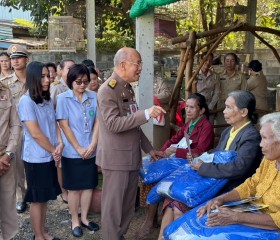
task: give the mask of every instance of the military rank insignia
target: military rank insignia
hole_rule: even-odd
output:
[[[51,84],[56,85],[60,84],[60,81],[55,81]]]
[[[117,81],[115,79],[111,79],[108,84],[109,87],[113,89],[115,88]]]

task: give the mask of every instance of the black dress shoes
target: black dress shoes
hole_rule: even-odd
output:
[[[25,211],[27,207],[27,203],[25,202],[17,202],[16,207],[17,213],[21,213],[25,212]]]
[[[86,225],[82,222],[81,221],[81,226],[86,228],[90,231],[94,231],[95,232],[99,230],[100,229],[99,225],[92,221],[87,225]]]
[[[78,237],[78,238],[83,236],[83,232],[81,227],[79,226],[78,226],[73,229],[72,230],[72,234],[74,237]]]

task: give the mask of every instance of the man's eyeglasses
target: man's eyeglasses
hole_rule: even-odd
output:
[[[138,63],[130,61],[127,61],[126,59],[126,61],[135,65],[137,65],[138,68],[142,68],[143,67],[143,63],[142,62]]]
[[[84,81],[79,80],[75,80],[76,84],[79,85],[83,85],[81,84],[88,85],[89,83],[89,81],[88,80]]]

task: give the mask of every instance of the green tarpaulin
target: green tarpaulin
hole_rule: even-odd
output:
[[[136,0],[130,11],[130,16],[131,18],[135,18],[140,16],[146,13],[148,9],[152,8],[156,6],[160,6],[176,2],[179,0]]]

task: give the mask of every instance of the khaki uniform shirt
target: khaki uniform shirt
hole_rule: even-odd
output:
[[[267,82],[266,78],[261,71],[259,75],[254,76],[250,76],[250,77],[247,81],[248,86],[247,90],[251,92],[255,97],[256,99],[256,109],[263,110],[268,110],[267,97]]]
[[[69,89],[65,81],[61,78],[60,80],[57,80],[52,83],[51,82],[50,89],[50,93],[51,99],[53,100],[55,107],[56,105],[56,99],[57,95],[59,95],[61,93],[65,92]]]
[[[155,77],[154,79],[153,92],[154,96],[156,96],[160,103],[162,107],[166,110],[168,109],[168,105],[170,100],[171,94],[171,93],[167,85],[164,80],[160,77]]]
[[[220,79],[218,74],[210,70],[208,72],[206,76],[203,74],[201,70],[200,70],[198,75],[196,76],[197,86],[197,93],[199,93],[203,95],[206,99],[206,101],[208,105],[209,110],[213,110],[215,107],[219,99],[220,91]]]
[[[133,89],[130,84],[124,81],[114,72],[111,77],[102,84],[98,92],[98,107],[99,129],[99,136],[96,157],[96,164],[100,166],[102,169],[124,171],[138,171],[141,163],[141,149],[147,153],[153,149],[151,144],[140,128],[141,125],[147,123],[144,110],[138,110],[137,107]]]
[[[227,76],[226,71],[225,71],[220,74],[220,87],[221,85],[220,95],[218,103],[218,109],[224,108],[225,106],[225,101],[227,98],[229,93],[236,90],[247,90],[247,82],[244,74],[240,73],[242,72],[235,71],[233,75],[231,76]]]
[[[15,102],[16,106],[18,106],[18,104],[20,97],[24,94],[25,90],[25,84],[19,81],[18,77],[16,76],[15,72],[10,75],[2,79],[2,83],[9,88],[12,94],[14,102]]]
[[[19,136],[21,131],[20,123],[18,117],[15,104],[12,97],[11,91],[0,83],[0,120],[1,124],[0,133],[0,155],[1,155],[6,152],[4,151],[16,152],[16,148],[19,140]]]

